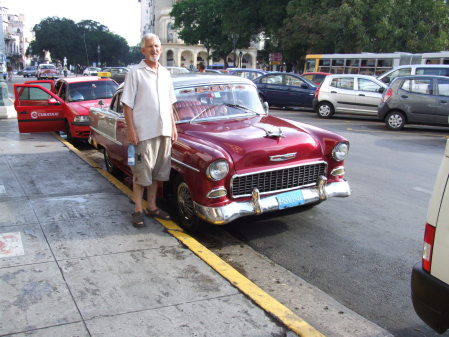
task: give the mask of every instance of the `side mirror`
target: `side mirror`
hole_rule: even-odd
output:
[[[103,108],[105,104],[104,104],[103,100],[99,100],[98,105],[101,107],[99,108]]]
[[[389,82],[390,84],[391,79],[388,77],[386,77],[382,79],[383,82],[388,84]]]
[[[269,110],[269,106],[267,102],[263,102],[263,108],[266,114],[268,114]]]
[[[60,103],[59,101],[52,97],[50,98],[49,98],[47,102],[49,106],[50,105],[59,105]]]
[[[379,93],[383,93],[385,90],[385,88],[384,87],[380,87],[378,90]]]
[[[308,89],[309,88],[307,84],[301,84],[301,88],[304,89]]]

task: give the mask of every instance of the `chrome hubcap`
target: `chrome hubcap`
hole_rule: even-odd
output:
[[[180,212],[185,219],[192,219],[194,215],[194,209],[193,204],[188,186],[184,181],[183,183],[182,183],[178,186],[177,193],[177,199],[178,205]]]
[[[401,116],[397,114],[393,114],[395,115],[391,115],[388,121],[390,126],[393,128],[397,128],[401,126],[403,121]]]
[[[327,105],[321,105],[319,108],[319,112],[321,116],[329,116],[331,111],[330,107]]]

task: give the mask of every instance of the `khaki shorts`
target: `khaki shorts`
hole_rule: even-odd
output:
[[[136,148],[136,161],[135,166],[131,166],[134,182],[142,186],[150,186],[153,181],[167,181],[169,180],[171,165],[171,137],[163,136],[149,139],[139,142]]]

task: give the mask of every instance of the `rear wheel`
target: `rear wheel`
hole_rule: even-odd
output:
[[[404,127],[405,123],[405,117],[403,113],[398,111],[393,111],[389,113],[388,113],[386,117],[385,118],[385,123],[387,128],[391,130],[400,130]]]
[[[111,173],[109,174],[114,174],[118,173],[118,169],[114,166],[109,156],[108,152],[104,147],[102,150],[104,158],[105,165],[107,172]]]
[[[70,125],[68,121],[66,119],[65,124],[65,126],[66,140],[71,143],[73,143],[75,140],[72,135],[70,128]]]
[[[328,102],[320,102],[316,108],[316,111],[317,115],[321,118],[331,118],[334,113],[334,108],[332,104]]]
[[[205,223],[196,216],[194,208],[194,204],[192,199],[189,187],[182,177],[180,176],[175,178],[175,182],[173,186],[173,200],[176,212],[180,222],[180,226],[187,231],[192,232],[198,232],[201,226]]]

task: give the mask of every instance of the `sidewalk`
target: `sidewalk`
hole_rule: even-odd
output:
[[[320,332],[185,233],[171,221],[160,222],[146,218],[146,228],[136,229],[130,225],[130,212],[129,191],[113,186],[118,183],[108,175],[83,161],[77,154],[49,133],[19,134],[16,119],[0,120],[0,336],[69,337],[101,336],[108,337],[145,337],[196,336],[211,337],[244,336],[265,337],[324,336]],[[283,278],[283,287],[274,295],[293,308],[300,303],[305,317],[329,336],[374,337],[392,336],[389,333],[344,307],[304,282],[257,256],[249,248],[223,247],[231,254],[252,256],[259,269]],[[266,287],[263,279],[257,283]]]
[[[147,228],[136,229],[130,225],[129,215],[131,206],[127,197],[50,134],[18,134],[16,119],[0,120],[0,262],[0,336],[70,336],[137,336],[295,336],[256,305],[167,232],[162,225],[151,219],[146,219]]]

